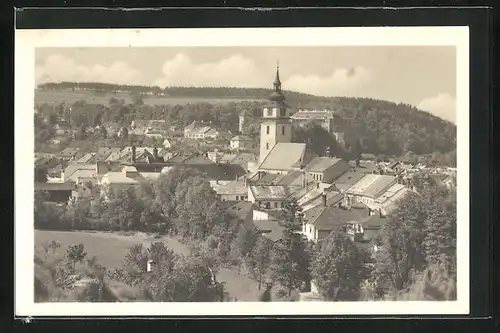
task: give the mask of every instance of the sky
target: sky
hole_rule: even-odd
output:
[[[271,88],[278,61],[283,89],[324,96],[368,97],[391,101],[408,103],[442,118],[455,122],[456,116],[456,49],[452,46],[358,46],[296,47],[159,47],[69,48],[37,48],[35,56],[35,75],[36,83],[64,81],[95,82],[126,84],[169,86],[225,86]]]

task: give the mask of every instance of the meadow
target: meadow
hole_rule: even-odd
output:
[[[63,102],[67,104],[72,104],[79,100],[83,100],[90,104],[98,104],[107,105],[112,97],[119,99],[123,99],[126,103],[131,103],[132,99],[129,94],[97,93],[92,92],[64,91],[47,91],[35,90],[35,104],[41,104],[45,103],[50,104],[57,104]],[[224,104],[232,102],[253,101],[257,99],[233,98],[216,98],[194,97],[166,97],[158,96],[150,97],[148,96],[143,98],[144,103],[148,105],[184,105],[190,103],[199,103]]]
[[[61,244],[61,248],[65,249],[70,245],[83,243],[88,258],[96,256],[99,263],[110,269],[121,267],[123,259],[126,254],[131,247],[137,244],[142,244],[147,247],[153,242],[161,241],[166,244],[169,248],[177,253],[184,255],[189,255],[191,251],[188,245],[183,244],[174,238],[166,236],[158,238],[142,233],[129,234],[121,233],[95,232],[69,231],[57,231],[35,230],[35,254],[42,250],[42,244],[55,241]],[[262,291],[259,291],[257,282],[240,273],[234,268],[229,268],[221,267],[217,275],[218,281],[225,281],[226,285],[226,289],[232,298],[236,298],[239,301],[257,301]]]

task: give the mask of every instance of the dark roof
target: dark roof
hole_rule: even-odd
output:
[[[193,168],[198,170],[205,174],[209,180],[235,180],[237,176],[238,178],[246,174],[246,170],[242,166],[238,165],[228,164],[191,164],[185,166],[188,167]]]
[[[365,174],[365,173],[360,172],[356,169],[351,169],[345,173],[336,180],[335,179],[334,184],[339,185],[337,184],[346,185],[353,185],[362,178]]]
[[[54,191],[70,191],[74,189],[75,187],[76,186],[72,183],[47,183],[35,182],[34,186],[35,190]]]
[[[319,230],[332,230],[332,229],[345,226],[348,223],[352,221],[361,222],[366,221],[369,217],[367,209],[356,209],[348,210],[343,208],[333,207],[327,207],[319,206],[309,210],[305,212],[305,218],[307,222],[312,224],[316,226]]]
[[[330,167],[342,161],[342,160],[338,158],[328,157],[316,157],[310,162],[309,162],[305,168],[306,171],[313,172],[323,172]]]
[[[278,221],[270,220],[254,220],[253,223],[255,227],[263,233],[263,235],[273,241],[277,241],[278,240],[282,237],[284,228],[283,227],[279,225]]]

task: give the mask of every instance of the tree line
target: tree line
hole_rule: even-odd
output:
[[[369,153],[384,157],[406,157],[411,160],[416,156],[426,156],[424,160],[434,159],[443,160],[449,165],[456,164],[456,126],[446,121],[419,110],[410,105],[363,98],[334,98],[323,106],[335,110],[338,115],[333,122],[334,131],[344,133],[345,141],[350,145],[360,143],[359,147],[362,153]],[[94,104],[78,101],[69,106],[63,103],[57,105],[41,104],[37,106],[39,113],[50,119],[51,124],[59,118],[65,119],[73,128],[85,128],[112,123],[127,127],[134,119],[166,119],[165,128],[176,127],[180,129],[196,120],[212,124],[223,130],[236,134],[238,130],[238,118],[243,109],[247,111],[245,133],[255,138],[259,135],[261,111],[265,102],[257,101],[245,101],[216,104],[203,102],[173,105],[152,105],[144,104],[141,98],[136,98],[131,104],[112,97],[107,105]],[[54,136],[50,128],[35,127],[37,140],[43,141]],[[301,107],[311,107],[306,100]],[[304,133],[294,135],[300,138]],[[321,108],[315,104],[314,108]]]

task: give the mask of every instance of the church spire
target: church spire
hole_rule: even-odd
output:
[[[274,90],[270,98],[273,101],[279,102],[283,102],[285,98],[284,97],[281,88],[281,84],[279,72],[279,60],[277,63],[276,75],[275,78],[273,85],[274,86]]]
[[[277,67],[275,79],[274,84],[274,89],[276,93],[281,93],[281,84],[279,72],[279,59],[277,62]]]

